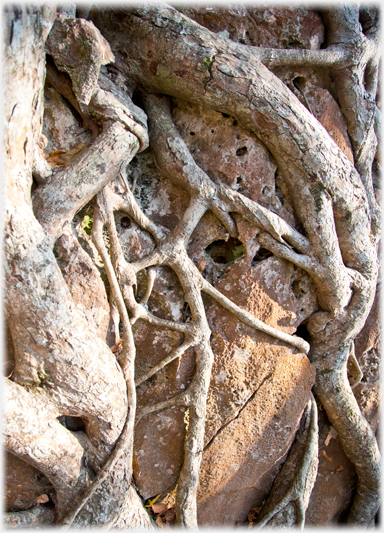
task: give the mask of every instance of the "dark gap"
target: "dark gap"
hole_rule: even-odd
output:
[[[236,150],[236,155],[240,157],[241,156],[246,155],[244,154],[248,153],[248,150],[246,146],[245,146],[243,147],[242,147]]]
[[[190,132],[190,135],[193,136],[195,135],[195,132]]]
[[[230,118],[230,115],[226,113],[222,113],[222,116],[225,118]]]
[[[213,129],[212,128],[211,133],[214,133],[216,131]]]
[[[34,191],[38,188],[39,184],[36,179],[32,176],[31,194],[32,195]]]
[[[293,79],[293,83],[298,87],[301,89],[304,89],[306,85],[307,81],[305,77],[301,76],[297,76],[297,77]]]
[[[125,216],[121,218],[120,223],[123,228],[129,228],[131,225],[131,221],[129,217]]]
[[[359,21],[361,25],[363,33],[366,35],[369,34],[371,29],[378,25],[379,19],[379,12],[378,7],[372,6],[366,5],[368,6],[362,6],[359,11]]]
[[[72,82],[70,76],[66,73],[58,70],[54,61],[53,57],[48,54],[46,56],[46,73],[47,71],[46,79],[46,83],[53,88],[58,92],[60,96],[70,108],[72,113],[79,124],[79,125],[83,125],[83,119],[78,110],[74,108],[72,104],[58,89],[57,84],[58,80],[57,75],[59,75],[64,81],[65,79],[67,84],[72,90]]]
[[[236,183],[239,184],[243,182],[243,178],[241,176],[237,176],[236,179]]]
[[[182,314],[182,322],[189,322],[191,319],[192,321],[192,314],[188,303],[187,300],[184,304]]]
[[[205,252],[210,256],[215,263],[222,264],[228,264],[232,263],[237,259],[245,254],[245,247],[241,241],[236,238],[230,237],[227,241],[223,240],[218,240],[213,242],[205,248]]]
[[[63,415],[63,416],[58,417],[58,421],[67,429],[74,432],[79,431],[85,431],[85,427],[84,423],[80,417],[76,417]]]
[[[302,45],[300,41],[296,40],[293,40],[288,43],[288,48],[297,49],[301,49],[302,47]]]
[[[295,335],[303,339],[308,342],[310,342],[310,333],[309,333],[305,324],[300,324],[297,328]]]
[[[233,120],[233,124],[232,122],[233,126],[237,126],[238,125],[238,121],[236,120],[237,119]]]
[[[265,248],[260,247],[253,259],[251,263],[251,266],[255,266],[261,262],[262,261],[274,255],[273,254],[273,253]]]

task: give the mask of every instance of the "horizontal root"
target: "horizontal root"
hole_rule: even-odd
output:
[[[311,346],[303,339],[299,337],[290,335],[264,323],[253,316],[252,314],[236,305],[232,301],[222,294],[205,280],[204,279],[203,291],[208,294],[218,302],[225,308],[230,311],[244,323],[275,338],[295,347],[299,349],[301,353],[308,354]]]
[[[157,365],[153,367],[147,372],[135,380],[135,386],[137,387],[167,365],[174,360],[179,357],[189,348],[193,345],[193,340],[188,340],[190,341],[185,342],[180,346],[174,350],[165,358]]]
[[[143,407],[137,410],[136,417],[136,424],[142,418],[147,415],[158,411],[173,407],[187,407],[191,400],[189,388],[184,391],[171,398],[161,402]]]
[[[42,526],[47,526],[54,523],[55,515],[54,510],[43,505],[38,505],[28,510],[10,512],[4,513],[3,520],[3,524],[7,529],[16,528],[39,528]]]

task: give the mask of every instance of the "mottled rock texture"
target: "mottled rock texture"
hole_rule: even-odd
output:
[[[4,458],[5,490],[5,511],[23,510],[28,509],[36,505],[38,499],[42,496],[46,496],[45,501],[49,500],[48,494],[52,494],[53,488],[48,479],[38,470],[12,454],[6,453]]]
[[[294,48],[319,49],[324,39],[324,27],[320,15],[302,7],[276,7],[268,6],[259,8],[255,6],[240,6],[224,8],[220,6],[213,6],[209,7],[202,7],[182,8],[182,12],[202,25],[217,33],[221,31],[222,35],[240,43],[255,46],[270,48]]]

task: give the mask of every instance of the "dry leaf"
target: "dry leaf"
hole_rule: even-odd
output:
[[[36,503],[40,504],[45,503],[46,503],[50,500],[49,499],[48,495],[44,494],[42,494],[36,498]]]
[[[58,150],[51,152],[48,156],[44,156],[49,164],[52,166],[66,167],[70,163],[88,148],[85,144],[81,142],[77,146],[66,152],[67,151]]]
[[[120,341],[111,347],[112,354],[113,352],[117,358],[121,353],[122,351],[122,340],[120,340]],[[155,499],[154,501],[156,501]]]
[[[160,516],[158,516],[155,521],[158,526],[158,527],[163,528],[165,527],[165,523],[164,522]]]
[[[88,147],[83,143],[79,143],[77,146],[67,152],[63,153],[59,159],[57,164],[59,165],[57,166],[65,166],[72,162],[74,159],[81,155],[84,151],[88,149]]]
[[[46,158],[47,162],[52,166],[59,166],[58,163],[59,160],[62,154],[65,154],[65,151],[59,150],[58,150],[51,152]]]
[[[333,460],[329,457],[328,456],[325,451],[326,450],[323,450],[319,452],[319,456],[324,456],[327,460],[331,461]]]
[[[167,510],[167,506],[163,503],[156,503],[152,505],[152,511],[156,514],[162,513],[162,512]]]
[[[345,468],[341,465],[339,465],[336,469],[335,471],[338,472],[342,472],[344,469]]]

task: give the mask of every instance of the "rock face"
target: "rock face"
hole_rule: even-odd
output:
[[[233,525],[238,521],[244,522],[252,506],[261,504],[265,498],[292,442],[303,410],[308,401],[310,388],[314,381],[315,373],[305,355],[293,355],[288,349],[277,350],[275,363],[256,387],[248,402],[245,402],[231,420],[226,422],[205,448],[202,461],[198,497],[198,520],[200,525],[209,526],[224,524]],[[244,357],[245,350],[238,349],[235,345],[234,350],[236,356]]]
[[[56,253],[59,265],[65,280],[68,286],[75,304],[88,322],[98,333],[101,339],[105,340],[108,328],[110,311],[104,284],[102,280],[99,272],[87,253],[83,249],[75,237],[69,233],[60,237],[56,243]]]
[[[319,49],[324,39],[324,27],[319,14],[301,7],[266,7],[258,8],[251,6],[230,6],[224,8],[215,5],[210,7],[181,8],[183,13],[197,22],[214,32],[246,45],[259,46],[267,48],[296,48]]]
[[[198,498],[198,519],[200,525],[234,524],[245,520],[251,507],[261,503],[267,495],[293,440],[315,378],[314,371],[307,358],[277,341],[242,324],[233,315],[205,296],[206,313],[212,333],[211,344],[215,356],[207,405],[205,446],[201,468]],[[189,243],[188,253],[203,274],[219,291],[263,321],[290,334],[318,308],[313,286],[305,273],[261,248],[257,241],[258,229],[237,217],[239,239],[232,239],[213,214],[207,213],[196,228]],[[278,197],[275,188],[276,165],[266,149],[255,137],[248,134],[232,117],[173,100],[173,116],[175,123],[196,161],[213,180],[223,182],[278,213],[294,225],[294,219],[287,200]],[[184,409],[173,408],[146,416],[136,425],[134,474],[141,496],[148,498],[167,493],[175,485],[183,460],[183,446],[186,419]],[[148,216],[163,227],[173,229],[188,204],[188,196],[159,174],[147,153],[136,156],[135,169],[139,174],[134,195]],[[188,386],[194,371],[194,353],[189,350],[184,356],[170,364],[138,388],[138,405],[145,405],[159,402],[176,395]],[[180,334],[157,330],[139,321],[134,330],[137,347],[136,370],[138,377],[161,360],[182,342]],[[179,282],[171,270],[158,267],[156,281],[148,307],[158,317],[181,321],[186,320],[183,295]],[[143,235],[131,224],[123,238],[123,244],[136,237],[142,244],[139,255],[150,252],[153,245],[149,242],[144,246]],[[138,295],[144,293],[146,280],[144,275],[138,286]]]
[[[5,467],[5,510],[7,511],[28,509],[34,506],[38,503],[45,503],[49,501],[49,494],[52,494],[53,488],[51,484],[47,478],[35,468],[12,454],[6,452],[4,461]]]

